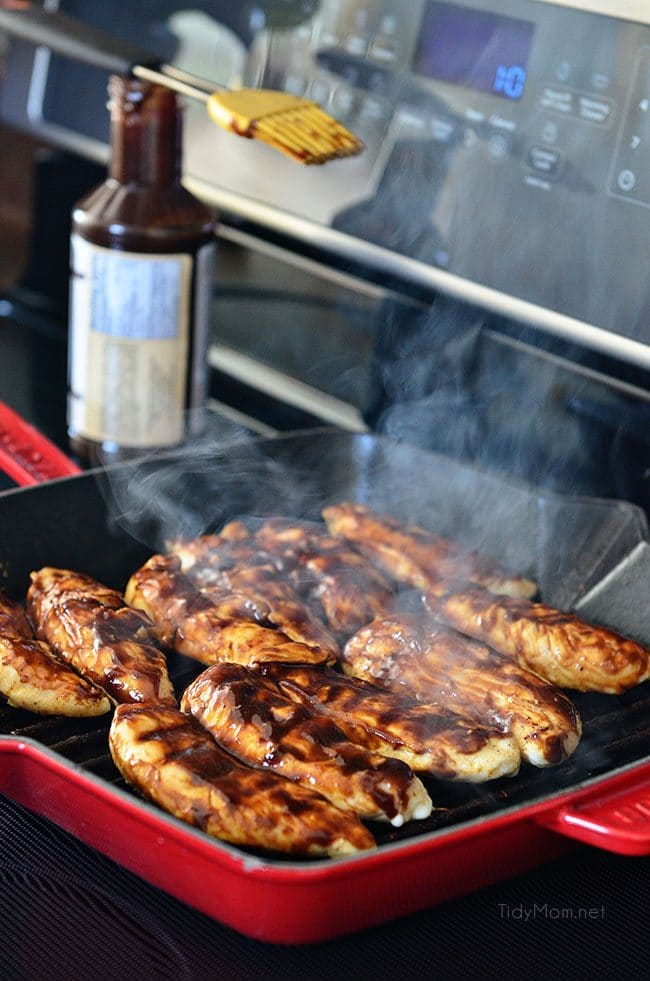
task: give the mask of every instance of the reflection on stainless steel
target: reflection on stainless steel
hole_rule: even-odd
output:
[[[255,387],[259,391],[282,400],[287,404],[302,409],[316,416],[324,422],[331,423],[349,431],[364,432],[368,429],[357,409],[339,399],[335,398],[297,380],[286,374],[264,365],[241,353],[214,343],[209,349],[208,358],[210,366]]]
[[[289,232],[296,238],[326,249],[333,255],[346,257],[354,266],[364,263],[388,276],[396,276],[418,286],[440,291],[465,302],[549,332],[562,339],[592,348],[610,356],[650,370],[650,347],[643,342],[628,339],[601,328],[471,281],[329,228],[318,228],[317,232],[311,222],[260,203],[208,185],[188,176],[184,182],[190,190],[227,212],[236,211],[248,220],[285,233]]]
[[[458,2],[455,7],[495,16],[497,24],[520,16],[535,29],[523,94],[497,88],[496,95],[421,75],[415,54],[426,49],[427,0],[415,0],[404,12],[391,0],[379,4],[323,1],[283,29],[259,16],[245,40],[228,37],[240,55],[225,59],[246,84],[274,87],[316,100],[362,136],[368,148],[362,159],[340,163],[323,175],[291,174],[286,164],[256,146],[237,146],[206,126],[201,109],[188,107],[186,169],[189,185],[218,207],[350,263],[366,263],[378,276],[389,275],[431,293],[437,290],[622,360],[648,368],[644,276],[638,260],[650,245],[646,224],[645,137],[636,130],[634,65],[649,41],[647,5],[636,0],[579,0],[518,4],[506,0]],[[29,108],[7,92],[7,110],[18,117],[22,111],[40,131],[99,160],[104,150],[95,133],[82,136],[83,124],[54,104],[51,78],[63,69],[38,53],[30,86]],[[199,30],[196,15],[168,21],[180,40],[172,70],[201,70],[214,83],[224,80],[204,49],[200,55],[185,42]],[[229,30],[215,21],[209,29],[222,35]]]

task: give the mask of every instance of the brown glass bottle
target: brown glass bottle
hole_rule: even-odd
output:
[[[175,445],[185,438],[189,421],[198,417],[186,410],[200,409],[205,402],[210,295],[213,272],[214,224],[211,211],[181,186],[181,118],[176,96],[165,88],[131,78],[113,77],[109,81],[111,124],[111,160],[107,179],[75,205],[72,215],[68,429],[72,450],[89,461],[109,461],[129,457],[150,449]]]

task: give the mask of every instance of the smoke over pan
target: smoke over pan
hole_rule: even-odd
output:
[[[323,506],[344,500],[355,501],[454,539],[539,582],[543,599],[560,608],[569,609],[647,535],[641,510],[627,504],[538,493],[504,481],[471,466],[383,438],[320,429],[275,438],[255,439],[244,435],[225,444],[209,439],[199,440],[179,453],[157,454],[130,464],[108,468],[101,479],[110,520],[153,550],[160,550],[169,538],[194,536],[217,529],[233,518],[278,515],[318,520]]]

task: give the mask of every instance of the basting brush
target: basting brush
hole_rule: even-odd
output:
[[[0,0],[0,29],[17,38],[38,45],[43,45],[66,57],[120,75],[131,75],[169,88],[180,94],[205,103],[210,119],[225,130],[240,136],[261,141],[301,163],[311,165],[358,154],[364,147],[362,142],[314,102],[283,92],[258,89],[220,90],[218,86],[164,63],[150,53],[56,10],[43,8],[18,0]]]
[[[364,147],[362,142],[316,103],[281,91],[245,88],[237,90],[217,90],[214,85],[165,64],[155,69],[140,65],[132,65],[131,72],[134,76],[163,85],[191,98],[204,102],[210,119],[222,128],[239,136],[264,142],[298,162],[308,165],[322,164],[334,159],[360,154]]]

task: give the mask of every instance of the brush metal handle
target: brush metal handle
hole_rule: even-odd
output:
[[[46,46],[56,53],[71,59],[114,74],[130,75],[136,65],[154,69],[160,67],[160,58],[147,51],[56,10],[47,10],[40,7],[14,2],[10,0],[0,1],[0,29],[11,36],[33,44]]]
[[[57,54],[111,73],[125,76],[132,75],[151,82],[165,86],[180,94],[205,102],[210,94],[223,86],[198,78],[171,65],[163,64],[156,55],[56,10],[49,10],[29,5],[13,5],[14,0],[0,0],[0,30],[16,38],[37,45],[45,45]]]

